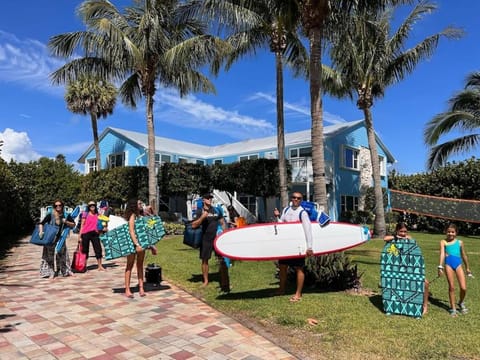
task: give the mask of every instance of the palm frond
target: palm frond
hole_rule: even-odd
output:
[[[437,9],[436,5],[427,1],[420,1],[412,10],[403,21],[395,32],[391,37],[390,44],[390,48],[395,52],[399,52],[403,47],[411,32],[413,27],[421,18]]]
[[[141,82],[138,73],[134,73],[126,79],[122,84],[119,89],[119,95],[122,102],[123,103],[132,108],[136,108],[136,104],[138,100],[142,98],[143,95],[141,89]]]
[[[466,81],[466,88],[474,87],[475,88],[480,87],[480,72],[474,72],[470,74],[469,74]]]
[[[427,123],[424,132],[424,140],[427,145],[435,145],[441,136],[450,132],[454,129],[465,130],[474,128],[471,123],[478,124],[479,119],[469,112],[459,111],[452,111],[443,113],[437,115]]]
[[[427,168],[431,170],[435,169],[446,164],[448,158],[453,155],[469,151],[477,147],[480,141],[480,134],[472,134],[466,136],[460,137],[443,143],[433,147],[430,151],[428,157],[427,164]]]

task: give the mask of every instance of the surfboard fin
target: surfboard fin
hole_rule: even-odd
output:
[[[325,226],[330,222],[330,218],[327,214],[322,211],[320,214],[318,221],[321,227]]]

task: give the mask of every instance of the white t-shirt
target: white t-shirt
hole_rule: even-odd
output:
[[[311,222],[308,215],[307,211],[300,206],[296,208],[290,207],[284,209],[281,216],[279,220],[281,222],[300,222],[300,213],[301,215],[301,220],[307,246],[307,250],[312,248],[312,233]]]

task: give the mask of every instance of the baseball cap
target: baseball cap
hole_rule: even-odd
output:
[[[205,193],[202,197],[202,198],[207,199],[212,199],[214,196],[210,193]]]
[[[95,205],[97,205],[96,202],[92,201],[89,201],[88,204],[88,206],[93,205],[97,206]]]

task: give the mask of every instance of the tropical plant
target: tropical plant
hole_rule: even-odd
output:
[[[153,103],[158,84],[162,86],[178,89],[181,96],[193,91],[214,92],[213,84],[198,70],[210,63],[212,72],[218,70],[220,60],[226,48],[218,38],[206,34],[207,25],[193,16],[197,2],[187,2],[176,0],[153,0],[135,1],[135,6],[125,8],[123,14],[108,0],[86,0],[76,9],[87,28],[86,30],[57,35],[50,39],[49,47],[54,55],[70,58],[78,47],[86,53],[84,57],[72,60],[53,73],[52,77],[53,83],[66,83],[86,74],[103,78],[122,81],[119,91],[123,103],[135,108],[140,99],[145,99],[148,146],[148,181],[149,203],[156,206],[158,200],[155,161],[155,137]]]
[[[436,48],[441,37],[455,38],[460,34],[460,30],[449,27],[438,33],[431,35],[408,49],[404,50],[415,23],[436,9],[435,5],[426,1],[422,1],[415,6],[410,13],[393,33],[390,25],[393,20],[394,7],[379,11],[375,9],[359,9],[353,13],[335,35],[331,51],[331,57],[335,68],[340,73],[346,96],[357,99],[357,106],[364,114],[371,160],[375,195],[375,221],[374,228],[376,235],[385,236],[385,220],[379,156],[377,146],[377,142],[371,109],[375,99],[383,97],[387,87],[402,80],[413,71],[419,62],[430,57]]]
[[[95,77],[87,76],[81,76],[76,80],[68,83],[65,98],[68,109],[74,113],[86,115],[90,113],[91,124],[93,135],[93,139],[96,157],[96,169],[101,171],[101,160],[98,135],[98,130],[97,121],[99,117],[105,118],[107,115],[112,114],[116,102],[117,90],[113,84]]]
[[[448,111],[437,115],[427,123],[424,132],[425,143],[430,147],[427,163],[428,169],[432,170],[446,164],[446,162],[451,155],[467,152],[477,147],[480,141],[480,134],[471,132],[480,128],[480,72],[474,72],[467,77],[465,89],[454,96],[449,100],[450,106]],[[458,130],[466,134],[441,143],[439,144],[440,137],[453,131]]]
[[[311,132],[314,199],[320,206],[322,210],[326,211],[328,207],[326,186],[323,132],[323,117],[322,94],[324,87],[322,59],[322,49],[326,46],[327,42],[343,25],[346,17],[353,12],[362,9],[381,9],[389,4],[408,3],[412,0],[297,0],[293,2],[298,5],[303,32],[308,39],[309,45],[309,74],[311,121],[312,121]]]
[[[288,201],[288,185],[287,168],[285,154],[283,81],[284,63],[293,66],[307,63],[308,55],[298,33],[298,11],[291,1],[277,0],[205,0],[203,10],[207,15],[216,19],[222,30],[224,26],[233,33],[225,39],[232,45],[232,50],[229,54],[226,64],[227,71],[234,62],[247,55],[256,53],[259,48],[267,48],[275,55],[276,89],[277,135],[277,144],[280,192],[280,200],[282,205],[286,205]],[[294,71],[301,73],[303,69],[297,69]]]

